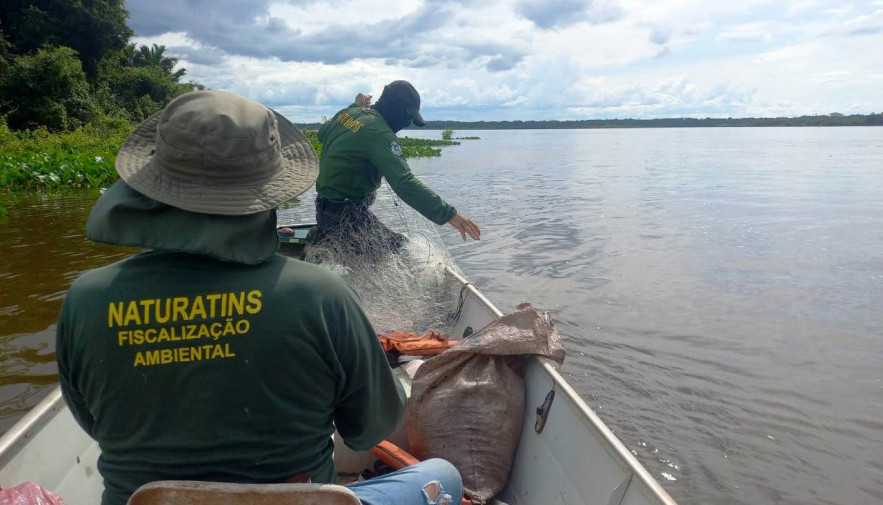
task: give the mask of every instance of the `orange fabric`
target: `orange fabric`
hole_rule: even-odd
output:
[[[395,350],[402,354],[413,356],[433,356],[441,353],[458,344],[458,341],[450,340],[441,332],[431,331],[423,335],[419,336],[406,332],[395,332],[385,335],[380,335],[379,338],[382,348],[387,352]]]
[[[371,449],[371,453],[379,460],[394,470],[398,470],[405,467],[418,463],[418,459],[403,449],[388,441],[384,440]],[[472,499],[464,496],[461,501],[461,505],[473,505]]]
[[[384,440],[371,449],[372,454],[379,460],[393,469],[396,470],[418,463],[420,461],[411,454],[388,441]]]

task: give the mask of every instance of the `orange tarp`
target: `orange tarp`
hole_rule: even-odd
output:
[[[406,332],[394,332],[384,335],[379,336],[380,343],[384,350],[388,352],[394,350],[401,354],[413,356],[433,356],[441,353],[458,344],[458,341],[448,339],[446,335],[440,332],[432,331],[420,336]]]

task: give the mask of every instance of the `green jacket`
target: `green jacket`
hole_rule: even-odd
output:
[[[101,446],[98,468],[105,480],[104,505],[122,505],[136,488],[149,481],[164,479],[211,480],[233,482],[282,482],[294,474],[307,473],[316,482],[335,482],[332,435],[335,426],[351,448],[366,451],[391,433],[402,417],[406,401],[355,293],[339,276],[319,266],[276,255],[275,214],[270,212],[249,216],[209,216],[190,213],[155,202],[119,182],[98,201],[86,229],[94,240],[154,249],[82,275],[69,289],[57,326],[57,355],[62,393],[76,420]]]
[[[385,177],[396,194],[406,203],[428,219],[439,225],[447,223],[458,211],[416,178],[409,169],[396,136],[379,113],[373,110],[353,105],[337,113],[319,129],[318,138],[323,145],[319,174],[316,183],[317,192],[330,201],[340,203],[347,199],[360,200],[367,198],[380,187],[381,177]]]

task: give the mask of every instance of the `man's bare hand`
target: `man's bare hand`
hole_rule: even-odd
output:
[[[360,93],[355,97],[355,104],[360,107],[366,108],[370,108],[371,105],[372,95],[368,95]]]
[[[479,227],[471,220],[467,217],[459,213],[458,212],[448,223],[459,231],[464,242],[467,234],[474,240],[480,240],[480,235],[481,233]]]

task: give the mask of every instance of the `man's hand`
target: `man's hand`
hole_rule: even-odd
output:
[[[459,231],[464,242],[467,234],[474,240],[480,240],[480,229],[474,222],[467,217],[459,213],[458,212],[448,223]]]
[[[360,93],[355,97],[355,104],[360,107],[366,108],[370,108],[371,105],[372,95],[367,95]]]

